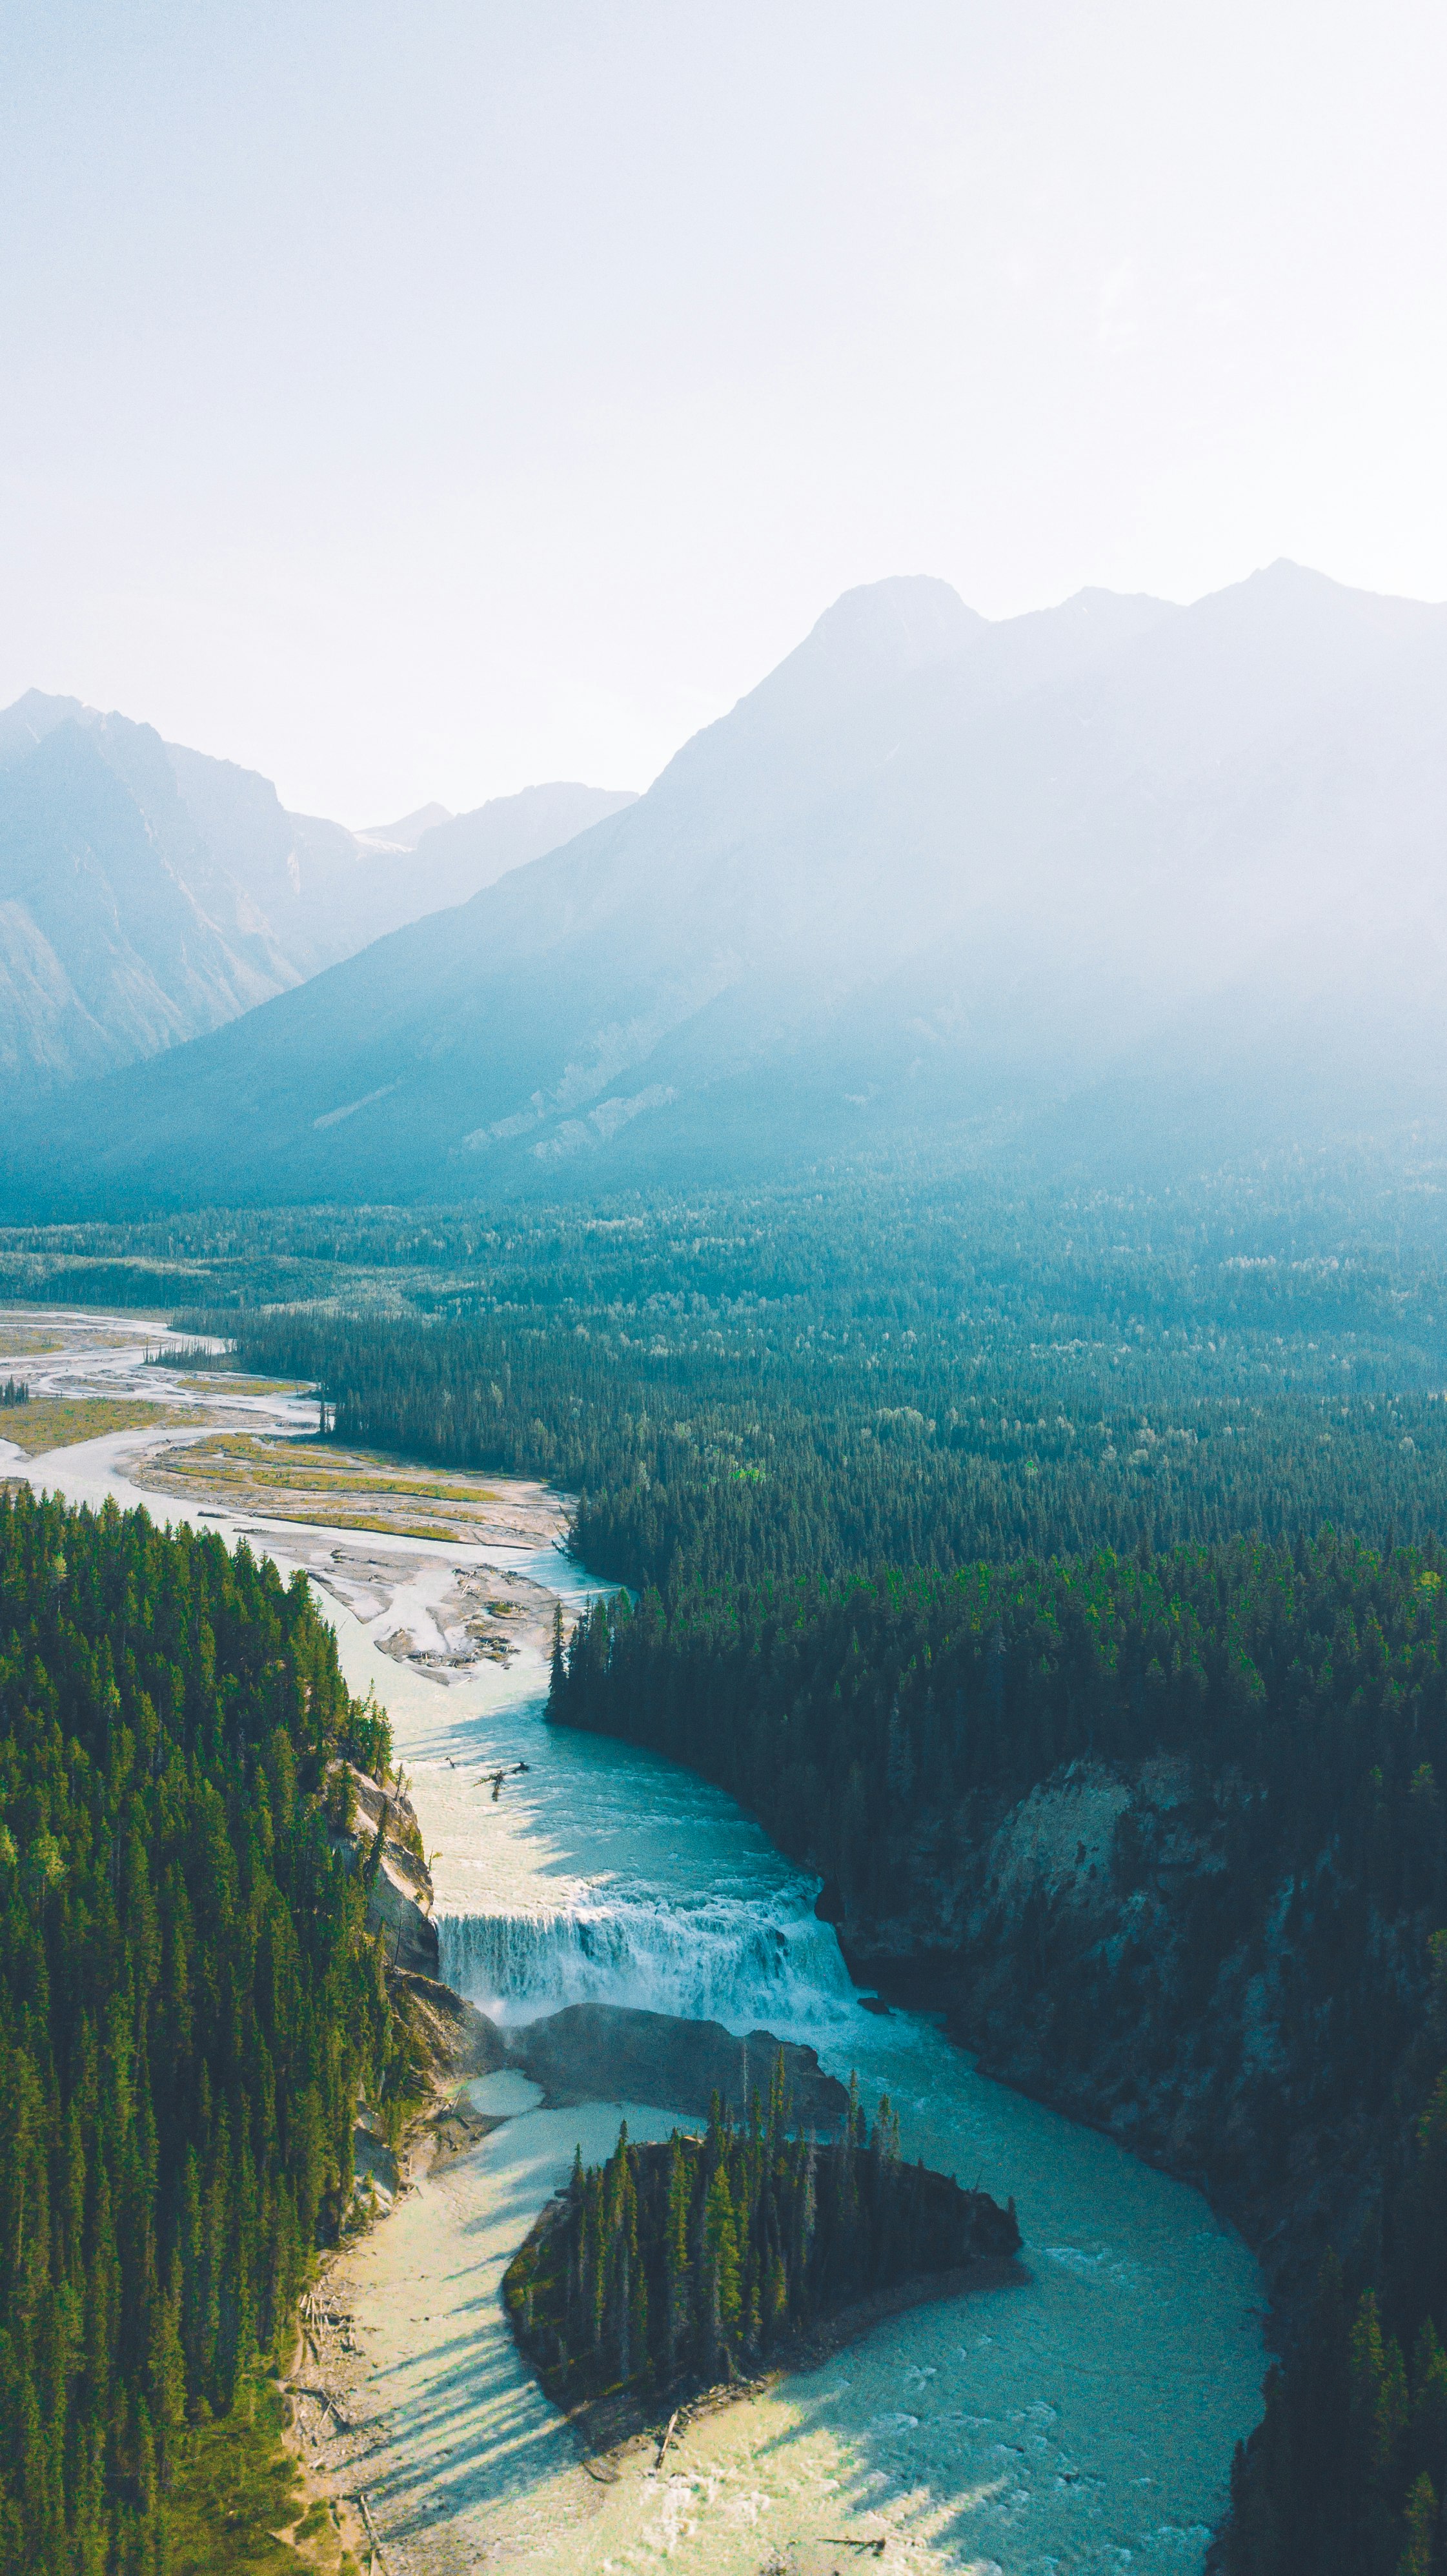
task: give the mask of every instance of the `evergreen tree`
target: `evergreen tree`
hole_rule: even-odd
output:
[[[871,2127],[855,2097],[840,2140],[825,2144],[789,2135],[781,2052],[765,2099],[755,2096],[739,2121],[728,2120],[716,2096],[703,2139],[675,2132],[666,2146],[638,2148],[623,2130],[605,2166],[585,2171],[578,2153],[567,2189],[551,2204],[508,2269],[503,2290],[516,2333],[549,2393],[568,2404],[622,2389],[729,2377],[755,2365],[791,2331],[895,2280],[959,2268],[984,2253],[1009,2254],[1021,2241],[1013,2213],[941,2176],[900,2163],[897,2121],[885,2102]]]
[[[20,1492],[0,1501],[0,2134],[0,2569],[41,2576],[164,2576],[170,2499],[197,2422],[231,2407],[244,2374],[283,2338],[321,2226],[335,2231],[347,2191],[356,2097],[374,2085],[395,2043],[376,1944],[364,1934],[365,1893],[327,1831],[329,1784],[348,1761],[376,1769],[388,1758],[385,1721],[350,1698],[306,1586],[212,1537],[160,1532],[140,1513],[76,1510]]]

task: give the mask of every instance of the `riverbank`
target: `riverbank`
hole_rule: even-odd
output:
[[[1018,2199],[1029,2238],[1018,2279],[882,2319],[832,2360],[708,2418],[658,2484],[646,2436],[601,2496],[513,2351],[498,2300],[504,2266],[581,2145],[586,2160],[611,2153],[622,2115],[638,2140],[666,2136],[672,2118],[628,2097],[620,2078],[603,2113],[516,2103],[504,2127],[401,2207],[358,2265],[355,2312],[379,2320],[366,2348],[367,2458],[382,2487],[375,2506],[389,2556],[420,2576],[474,2563],[596,2568],[668,2547],[711,2576],[757,2570],[773,2548],[804,2568],[830,2536],[849,2535],[901,2568],[1103,2568],[1123,2549],[1145,2576],[1197,2569],[1225,2500],[1231,2448],[1258,2414],[1262,2363],[1255,2267],[1195,2195],[1013,2092],[983,2080],[927,2014],[866,2014],[805,1881],[729,1800],[671,1764],[541,1725],[542,1666],[508,1676],[474,1712],[415,1683],[388,1697],[436,1880],[443,1972],[498,2019],[509,2045],[571,2000],[650,1997],[740,2033],[761,2023],[816,2050],[822,2070],[900,2104],[907,2154]],[[495,1808],[460,1784],[484,1745],[489,1759],[529,1764]],[[354,1688],[374,1677],[364,1640],[338,1624]]]
[[[597,2425],[590,2451],[518,2364],[501,2297],[502,2277],[535,2210],[566,2178],[575,2151],[601,2162],[626,2116],[631,2136],[663,2142],[675,2120],[647,2104],[615,2103],[554,2112],[518,2107],[475,2151],[419,2176],[385,2221],[340,2253],[326,2273],[327,2312],[340,2320],[328,2361],[329,2408],[307,2407],[300,2428],[306,2467],[335,2493],[365,2494],[394,2576],[446,2576],[520,2561],[547,2576],[689,2547],[689,2564],[721,2571],[755,2566],[773,2541],[813,2544],[822,2531],[917,2567],[959,2519],[959,2497],[913,2490],[905,2518],[884,2458],[899,2462],[922,2423],[899,2397],[925,2394],[937,2369],[930,2319],[948,2313],[953,2334],[983,2334],[1018,2288],[981,2272],[924,2306],[903,2290],[896,2302],[869,2303],[783,2372],[686,2411],[660,2470],[654,2423]],[[850,2457],[849,2401],[863,2384],[875,2430],[868,2461]]]
[[[546,1649],[556,1595],[548,1577],[568,1525],[571,1498],[533,1479],[484,1477],[351,1450],[319,1435],[315,1392],[293,1381],[260,1379],[225,1365],[206,1368],[204,1348],[152,1318],[97,1312],[0,1310],[6,1369],[29,1387],[29,1401],[0,1411],[0,1473],[91,1505],[142,1503],[161,1524],[186,1522],[272,1556],[288,1573],[300,1568],[327,1598],[370,1631],[388,1662],[450,1689]]]
[[[799,2576],[828,2576],[845,2534],[898,2570],[1114,2570],[1129,2550],[1132,2576],[1193,2576],[1224,2503],[1231,2448],[1260,2412],[1260,2290],[1254,2264],[1198,2198],[1087,2131],[980,2077],[926,2011],[865,2014],[814,1902],[818,1889],[727,1796],[655,1757],[543,1725],[546,1659],[531,1641],[504,1667],[483,1659],[451,1686],[377,1649],[378,1617],[332,1594],[328,1605],[349,1687],[386,1703],[432,1879],[442,1971],[512,2040],[565,2006],[599,2001],[678,2013],[738,2035],[763,2026],[815,2052],[822,2073],[888,2093],[902,2111],[905,2153],[1018,2200],[1028,2237],[1020,2280],[883,2319],[828,2363],[702,2421],[657,2479],[647,2443],[605,2490],[587,2473],[514,2351],[497,2296],[504,2266],[574,2155],[607,2156],[624,2112],[635,2137],[666,2136],[676,2115],[617,2097],[595,2112],[547,2108],[511,2068],[476,2077],[384,2224],[348,2251],[337,2312],[354,2320],[336,2393],[354,2431],[344,2446],[331,2413],[306,2453],[328,2485],[366,2494],[391,2576],[515,2565],[545,2576],[651,2563],[665,2551],[701,2576],[750,2576],[778,2556]],[[130,1482],[127,1465],[155,1434],[128,1432],[23,1471],[79,1500],[168,1507]],[[601,1587],[552,1548],[534,1559],[500,1546],[469,1561],[528,1574],[575,1611]],[[360,1543],[337,1533],[245,1523],[289,1574],[306,1552]],[[468,1553],[395,1540],[419,1596]],[[122,1386],[141,1352],[96,1344],[80,1371]],[[249,1397],[262,1419],[311,1431],[315,1410]],[[221,1505],[216,1526],[230,1539],[243,1532]]]
[[[693,2427],[730,2405],[752,2401],[783,2386],[789,2378],[821,2369],[877,2328],[918,2308],[965,2297],[973,2292],[1018,2284],[1022,2278],[1017,2258],[982,2256],[969,2265],[930,2275],[915,2275],[841,2308],[800,2333],[780,2339],[768,2369],[729,2381],[700,2385],[684,2381],[649,2398],[628,2395],[590,2402],[566,2412],[592,2458],[591,2474],[620,2473],[631,2450],[638,2445],[658,2444],[656,2467],[660,2469],[675,2439],[685,2441]]]
[[[366,2126],[358,2130],[359,2219],[321,2269],[300,2321],[300,2366],[288,2374],[289,2438],[311,2493],[331,2496],[348,2543],[363,2557],[380,2534],[389,2568],[418,2576],[489,2564],[496,2554],[498,2444],[525,2466],[524,2491],[539,2473],[560,2486],[549,2505],[567,2536],[619,2513],[629,2534],[647,2528],[654,2501],[633,2489],[659,2485],[657,2403],[629,2398],[563,2414],[527,2379],[499,2400],[511,2338],[501,2278],[580,2151],[588,2162],[606,2160],[625,2118],[635,2142],[662,2144],[677,2125],[701,2132],[714,2093],[737,2115],[767,2084],[780,2058],[795,2118],[821,2136],[837,2131],[849,2094],[806,2044],[646,2010],[582,2003],[506,2031],[437,1979],[405,1966],[390,1973],[394,2004],[411,2026],[427,2086],[392,2157]],[[793,2416],[790,2380],[816,2374],[854,2343],[920,2307],[1018,2287],[1019,2265],[985,2258],[953,2271],[900,2282],[787,2339],[766,2374],[665,2401],[675,2418],[661,2527],[678,2523],[680,2495],[724,2485],[723,2530],[736,2526],[736,2487]],[[400,1777],[382,1784],[354,1773],[355,1815],[350,1838],[357,1867],[376,1854],[369,1924],[396,1938],[400,1907],[410,1949],[425,1949],[434,1897],[416,1816]],[[716,2419],[728,2408],[749,2409],[749,2425],[732,2433]],[[879,2542],[878,2515],[864,2514],[863,2544]],[[599,2508],[598,2488],[624,2490],[615,2507]],[[554,2433],[577,2447],[559,2458]]]
[[[781,2055],[791,2101],[818,2134],[836,2129],[849,2097],[810,2050],[758,2029],[746,2037],[665,2015],[596,2005],[572,2007],[507,2034],[444,1985],[404,1970],[391,1983],[426,2052],[427,2089],[392,2157],[365,2128],[358,2132],[359,2211],[345,2242],[325,2259],[299,2319],[297,2358],[281,2384],[289,2406],[288,2439],[312,2497],[327,2497],[343,2538],[365,2564],[381,2518],[390,2562],[421,2573],[489,2563],[490,2545],[468,2527],[496,2502],[491,2346],[511,2341],[501,2276],[531,2232],[522,2217],[532,2190],[565,2183],[575,2149],[588,2161],[605,2161],[625,2118],[634,2141],[661,2144],[676,2125],[701,2133],[712,2090],[739,2113]],[[542,2419],[525,2425],[532,2464],[548,2453],[548,2428],[565,2429],[578,2447],[570,2465],[594,2486],[656,2485],[665,2461],[658,2442],[671,2415],[669,2481],[734,2484],[792,2416],[792,2381],[805,2381],[880,2328],[918,2309],[1021,2288],[1026,2277],[1017,2259],[980,2256],[965,2266],[892,2284],[781,2340],[767,2370],[726,2384],[620,2397],[562,2411],[536,2389]],[[582,2488],[559,2500],[570,2532],[597,2517],[598,2508]],[[398,2374],[405,2390],[402,2422],[375,2401],[377,2381]],[[470,2401],[456,2383],[458,2343],[470,2345],[475,2383]],[[498,2133],[526,2121],[530,2153],[520,2161]],[[755,2410],[749,2425],[732,2435],[716,2420],[733,2406]],[[866,2514],[856,2544],[876,2546],[879,2516]],[[409,1802],[389,1799],[399,1835],[409,1832]],[[521,2237],[495,2221],[501,2196]],[[623,2092],[610,2098],[601,2077],[611,2067]],[[496,2138],[499,2150],[486,2169],[478,2153]],[[471,2459],[487,2463],[476,2493]],[[513,2192],[518,2173],[530,2175],[527,2194]]]

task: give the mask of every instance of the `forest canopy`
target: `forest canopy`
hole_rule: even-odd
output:
[[[366,1894],[330,1830],[346,1761],[374,1771],[389,1759],[385,1718],[351,1698],[305,1583],[212,1536],[160,1532],[143,1512],[76,1510],[20,1491],[0,1500],[0,2223],[0,2566],[36,2576],[162,2576],[175,2493],[199,2427],[228,2416],[257,2358],[279,2351],[318,2242],[336,2234],[350,2203],[356,2101],[382,2082],[394,2044],[381,1956],[364,1929]]]
[[[1447,1299],[1436,1192],[1295,1171],[1225,1177],[1189,1195],[1063,1193],[1007,1198],[971,1183],[882,1175],[823,1188],[580,1210],[291,1212],[269,1253],[255,1217],[215,1218],[155,1230],[154,1254],[208,1268],[218,1296],[189,1307],[187,1321],[234,1339],[243,1364],[320,1383],[341,1437],[451,1464],[545,1476],[577,1497],[576,1544],[591,1568],[641,1589],[952,1566],[974,1559],[1231,1539],[1240,1532],[1312,1537],[1327,1522],[1374,1540],[1424,1538],[1447,1523],[1447,1424],[1440,1330]],[[27,1240],[26,1260],[114,1257],[121,1241],[83,1230]]]
[[[1021,2241],[1013,2210],[900,2156],[899,2121],[884,2097],[871,2123],[853,2088],[839,2137],[821,2142],[792,2131],[780,2055],[767,2096],[736,2121],[725,2117],[716,2095],[704,2137],[675,2133],[665,2147],[631,2145],[624,2123],[616,2150],[603,2167],[584,2169],[579,2151],[568,2188],[547,2208],[504,2276],[504,2297],[521,2347],[554,2401],[568,2406],[624,2390],[727,2381],[757,2367],[792,2334],[898,2282],[956,2272],[982,2257],[1013,2255]]]
[[[0,1239],[0,1284],[13,1294],[163,1304],[251,1367],[316,1383],[338,1439],[445,1464],[547,1477],[574,1497],[577,1552],[636,1597],[594,1614],[560,1659],[551,1708],[560,1721],[621,1732],[708,1771],[830,1882],[831,1901],[865,1944],[881,1924],[933,1923],[940,1974],[1027,2039],[1061,2099],[1113,2064],[1140,2095],[1172,2085],[1213,2184],[1291,2229],[1335,2229],[1343,2261],[1303,2306],[1260,2434],[1239,2462],[1226,2561],[1239,2576],[1441,2576],[1447,2416],[1446,2121],[1435,2089],[1447,2052],[1438,1932],[1447,1932],[1443,1590],[1447,1577],[1447,1190],[1430,1163],[1284,1155],[1176,1188],[992,1188],[968,1174],[895,1165],[792,1186],[551,1207],[215,1211],[142,1225],[14,1230]],[[1115,1912],[1099,1940],[1041,1902],[1017,1920],[981,1895],[989,1839],[1010,1806],[1079,1765],[1130,1783],[1159,1755],[1172,1772],[1169,1808],[1134,1799],[1099,1862]],[[204,2335],[199,2378],[188,2352],[187,2406],[213,2403]],[[1276,2057],[1249,2054],[1265,1994]]]

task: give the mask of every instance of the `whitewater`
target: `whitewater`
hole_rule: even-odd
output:
[[[1260,2416],[1264,2297],[1253,2257],[1195,2191],[1135,2161],[1108,2140],[981,2076],[928,2014],[863,2012],[832,1933],[813,1913],[817,1883],[785,1860],[736,1804],[685,1771],[634,1749],[545,1724],[545,1667],[533,1648],[448,1690],[381,1654],[360,1617],[320,1593],[352,1688],[374,1688],[389,1710],[434,1874],[444,1977],[507,2025],[589,1999],[712,2018],[814,2045],[825,2068],[897,2104],[906,2152],[1017,2203],[1025,2241],[1020,2280],[909,2312],[836,2357],[693,2425],[656,2475],[653,2446],[638,2446],[600,2480],[519,2363],[498,2298],[502,2268],[580,2144],[590,2159],[609,2150],[625,2111],[634,2136],[667,2136],[670,2115],[623,2102],[553,2112],[514,2074],[471,2088],[480,2106],[507,2116],[482,2146],[421,2182],[337,2268],[328,2294],[354,2318],[354,2341],[310,2465],[348,2493],[365,2492],[391,2576],[442,2576],[512,2565],[539,2575],[676,2566],[710,2576],[765,2569],[823,2576],[867,2553],[888,2568],[1018,2576],[1197,2576],[1227,2496],[1232,2449]],[[31,1480],[88,1499],[143,1500],[126,1473],[144,1436],[130,1433],[35,1461]],[[492,1550],[481,1560],[533,1576],[574,1611],[600,1587],[561,1553]],[[449,1551],[416,1542],[419,1601]],[[287,1571],[289,1536],[278,1528],[265,1541]],[[523,1763],[493,1800],[489,1773]]]
[[[863,2012],[831,1929],[813,1913],[818,1883],[788,1864],[739,1806],[686,1771],[631,1748],[545,1724],[541,1665],[483,1682],[470,1709],[410,1675],[386,1675],[394,1732],[411,1780],[436,1885],[444,1978],[507,2025],[589,1999],[702,2017],[813,2044],[826,2068],[900,2108],[906,2151],[1017,2203],[1025,2236],[1024,2279],[892,2320],[832,2363],[714,2419],[702,2464],[678,2460],[679,2491],[650,2496],[648,2465],[580,2501],[577,2466],[542,2437],[518,2443],[518,2420],[543,2409],[502,2330],[488,2360],[509,2385],[498,2414],[492,2485],[469,2464],[467,2522],[489,2525],[491,2552],[547,2566],[811,2567],[837,2563],[842,2540],[880,2542],[887,2563],[1012,2576],[1179,2576],[1198,2569],[1227,2494],[1232,2447],[1257,2421],[1263,2364],[1261,2283],[1253,2258],[1195,2191],[1133,2160],[1108,2140],[981,2076],[928,2014]],[[524,2109],[476,2155],[518,2225],[520,2172],[541,2197],[565,2171],[584,2114]],[[633,2134],[666,2135],[668,2116],[621,2104],[589,2119],[585,2154],[611,2143],[624,2108]],[[376,1679],[365,1638],[338,1621],[343,1660],[354,1687]],[[527,1763],[496,1804],[471,1782],[481,1764]],[[583,1569],[557,1557],[551,1579],[571,1607],[593,1590]]]

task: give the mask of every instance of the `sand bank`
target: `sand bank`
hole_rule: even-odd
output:
[[[879,2543],[885,2563],[903,2566],[957,2509],[902,2490],[892,2475],[887,2505],[874,2497],[887,2472],[861,2464],[858,2436],[838,2415],[840,2399],[855,2417],[860,2380],[874,2388],[879,2454],[892,2460],[909,2428],[908,2393],[931,2374],[911,2338],[919,2315],[898,2314],[862,2347],[753,2388],[731,2405],[698,2411],[675,2433],[660,2477],[652,2435],[626,2442],[603,2462],[582,2459],[574,2433],[524,2370],[500,2301],[502,2273],[539,2209],[566,2178],[576,2145],[591,2163],[611,2152],[623,2116],[637,2139],[664,2139],[676,2117],[651,2105],[618,2101],[559,2110],[530,2108],[502,2121],[477,2147],[419,2176],[383,2225],[339,2256],[325,2278],[325,2312],[347,2323],[323,2331],[322,2369],[336,2411],[303,2399],[298,2409],[306,2466],[337,2492],[365,2497],[392,2576],[459,2576],[510,2565],[567,2576],[682,2556],[692,2570],[760,2568],[779,2550],[799,2573],[854,2561],[859,2543]],[[990,2277],[958,2305],[962,2326],[1013,2291]],[[881,2321],[872,2310],[852,2321],[855,2333]],[[940,2322],[935,2304],[919,2352]]]

